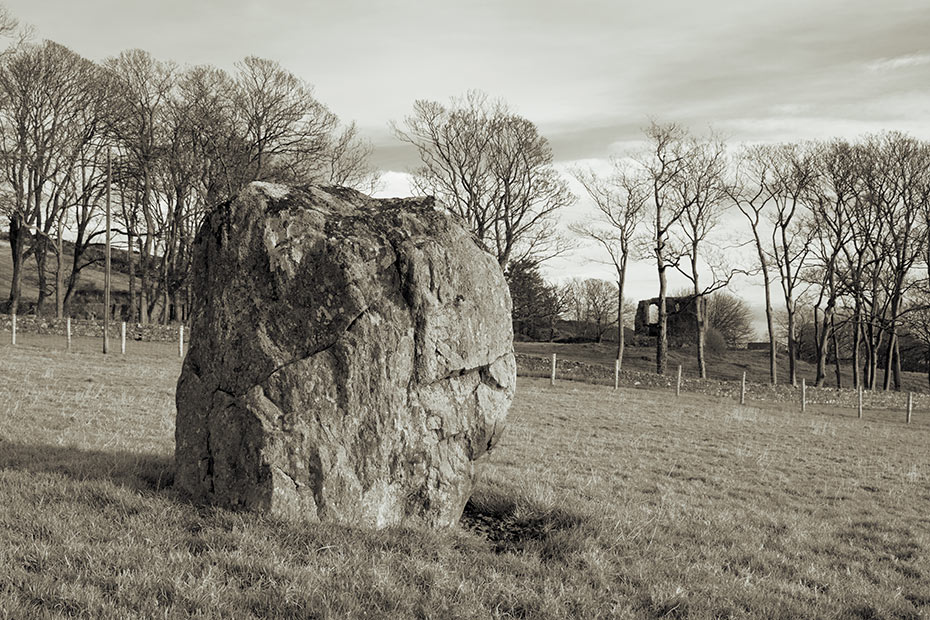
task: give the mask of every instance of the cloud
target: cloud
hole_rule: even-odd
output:
[[[919,54],[908,54],[890,58],[885,58],[868,63],[867,68],[871,71],[878,72],[893,71],[898,69],[915,67],[930,64],[930,53],[921,53]]]

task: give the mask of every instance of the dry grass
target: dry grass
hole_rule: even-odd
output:
[[[632,390],[521,379],[505,440],[486,463],[462,528],[439,532],[406,529],[366,532],[326,525],[298,524],[186,504],[170,490],[173,442],[173,386],[180,366],[173,345],[150,345],[129,358],[96,354],[97,342],[80,342],[76,353],[66,354],[35,340],[15,349],[0,343],[0,580],[0,617],[373,617],[474,618],[661,617],[923,617],[930,608],[930,428],[883,421],[861,422],[823,409],[805,415],[764,407],[741,407],[702,396]]]
[[[768,354],[767,350],[729,350],[718,354],[707,354],[708,378],[731,381],[739,381],[745,371],[749,382],[769,383]],[[572,343],[516,342],[515,347],[517,352],[548,358],[554,352],[561,359],[603,366],[613,372],[616,355],[616,343]],[[655,347],[637,347],[627,346],[624,353],[623,366],[624,370],[655,373]],[[691,346],[680,349],[670,349],[668,361],[669,374],[673,374],[677,366],[681,364],[684,377],[697,378],[698,374],[694,350]],[[902,391],[928,392],[928,378],[926,373],[912,372],[902,372]],[[798,379],[804,378],[812,386],[816,376],[815,366],[805,361],[798,361]],[[784,354],[779,354],[777,360],[779,382],[786,383],[788,376],[788,357]],[[852,384],[852,372],[848,364],[843,364],[841,375],[843,386],[849,388]],[[832,364],[826,368],[825,386],[836,386],[835,370]],[[880,384],[883,377],[881,370],[878,375]]]

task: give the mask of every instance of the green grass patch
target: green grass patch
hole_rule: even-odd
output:
[[[481,465],[481,479],[458,528],[442,531],[400,528],[371,532],[338,526],[291,522],[189,504],[172,491],[174,384],[180,368],[175,345],[150,344],[133,356],[100,355],[92,341],[78,343],[70,354],[35,341],[20,347],[0,346],[0,617],[423,618],[718,617],[926,617],[930,609],[930,427],[879,420],[860,421],[825,408],[802,414],[773,405],[744,407],[697,394],[634,390],[521,378],[503,443]]]

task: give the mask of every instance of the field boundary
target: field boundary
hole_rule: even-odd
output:
[[[614,371],[606,366],[556,358],[556,379],[614,386]],[[800,410],[801,387],[788,384],[772,385],[765,383],[746,381],[746,398],[755,401],[782,403],[797,403]],[[702,394],[722,399],[739,400],[741,386],[739,381],[682,377],[681,391]],[[855,409],[858,404],[858,395],[856,390],[850,388],[818,387],[806,385],[806,401],[808,405],[824,405]],[[619,385],[628,388],[661,389],[675,389],[677,377],[673,374],[663,375],[638,371],[621,370],[619,374]],[[869,409],[905,410],[907,406],[908,392],[865,390],[863,394],[863,407]],[[517,370],[519,376],[547,378],[551,376],[551,357],[516,352]],[[930,409],[930,393],[912,393],[912,404],[915,409]]]

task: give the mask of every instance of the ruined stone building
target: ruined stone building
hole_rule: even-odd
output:
[[[689,296],[683,297],[666,297],[668,343],[670,347],[679,347],[692,344],[696,338],[697,325],[696,308],[696,299]],[[653,298],[639,301],[635,315],[634,330],[635,335],[646,337],[658,337],[658,308],[659,298]],[[698,298],[706,317],[706,299],[702,297]]]

